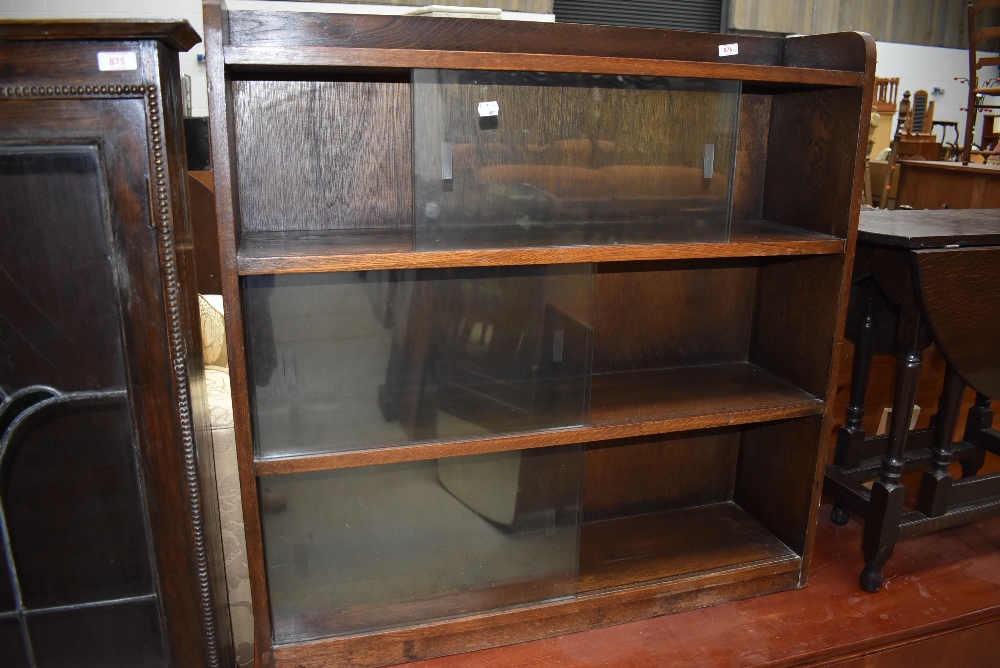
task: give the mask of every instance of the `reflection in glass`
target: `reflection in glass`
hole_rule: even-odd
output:
[[[255,410],[255,436],[259,455],[266,457],[308,452],[348,450],[443,438],[468,438],[482,435],[578,425],[585,421],[590,338],[589,314],[590,266],[557,265],[537,267],[394,271],[252,277],[245,279],[245,298]]]
[[[728,239],[740,86],[737,81],[571,74],[440,70],[413,70],[414,247],[418,249],[720,241]]]
[[[264,504],[263,528],[267,574],[275,641],[280,644],[324,636],[364,632],[574,595],[576,591],[577,552],[583,453],[581,445],[509,452],[271,477],[261,480],[273,502]]]

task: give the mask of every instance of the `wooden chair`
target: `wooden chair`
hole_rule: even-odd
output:
[[[972,154],[989,154],[993,152],[984,146],[981,151],[973,149],[973,135],[978,109],[996,109],[1000,107],[995,101],[996,96],[1000,96],[1000,79],[989,79],[979,82],[979,70],[985,66],[1000,65],[1000,56],[978,57],[977,46],[981,41],[994,37],[1000,37],[1000,26],[977,26],[977,20],[987,8],[1000,8],[1000,0],[979,0],[975,2],[970,2],[968,8],[969,57],[968,101],[965,137],[962,159],[963,164],[968,164]]]

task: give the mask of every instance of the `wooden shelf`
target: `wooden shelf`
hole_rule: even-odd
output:
[[[388,231],[367,229],[320,232],[293,231],[244,234],[238,254],[238,270],[241,275],[478,266],[524,265],[617,261],[840,254],[845,250],[845,240],[764,220],[734,221],[729,242],[622,244],[598,246],[576,245],[549,247],[413,251],[412,233],[409,229]]]
[[[798,556],[734,503],[722,503],[583,524],[581,532],[578,592],[582,594],[694,574],[727,569],[764,562],[796,561]]]
[[[461,440],[389,445],[373,449],[314,453],[271,459],[258,459],[255,463],[256,475],[263,476],[431,459],[443,457],[542,447],[762,422],[821,414],[824,410],[822,401],[753,364],[742,362],[598,376],[594,378],[591,394],[591,424],[583,426]]]
[[[595,74],[610,74],[640,76],[686,77],[708,79],[738,79],[743,81],[793,83],[826,87],[861,86],[865,80],[862,72],[746,64],[736,65],[727,63],[552,54],[505,54],[502,69],[506,71],[588,72]],[[263,46],[229,46],[223,51],[227,67],[248,70],[279,70],[306,68],[338,68],[397,69],[430,68],[476,70],[496,70],[498,54],[494,52],[454,51],[438,50],[323,47],[299,47],[293,50]]]

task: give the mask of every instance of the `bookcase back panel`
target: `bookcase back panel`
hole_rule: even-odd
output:
[[[745,91],[740,96],[739,127],[735,160],[732,217],[733,221],[746,220],[760,220],[762,216],[770,115],[772,95],[750,93]]]
[[[587,445],[583,495],[583,521],[588,522],[703,505],[732,500],[739,432],[732,430],[714,430],[696,434],[673,434],[634,438]]]
[[[827,387],[836,332],[837,312],[828,305],[838,303],[841,295],[839,278],[843,270],[844,258],[838,255],[775,260],[762,265],[759,278],[749,360],[767,369],[787,381],[818,397],[824,397]]]
[[[704,364],[746,361],[757,271],[756,265],[748,261],[720,261],[710,260],[646,263],[606,263],[599,265],[594,277],[594,374],[603,374]]]
[[[866,140],[860,134],[859,115],[862,93],[861,89],[829,89],[825,90],[776,94],[772,98],[763,212],[765,219],[843,238],[847,236],[857,163],[856,153],[841,147],[853,147]]]
[[[786,545],[800,555],[805,547],[814,486],[811,476],[816,469],[820,450],[811,446],[820,439],[822,427],[821,416],[803,418],[745,427],[740,445],[734,499],[740,506]]]
[[[251,232],[293,230],[313,231],[363,228],[404,229],[411,227],[410,87],[408,82],[331,80],[321,81],[233,80],[233,116],[242,230]]]

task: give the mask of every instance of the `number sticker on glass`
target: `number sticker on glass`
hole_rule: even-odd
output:
[[[488,117],[496,117],[499,113],[499,105],[497,101],[488,101],[478,103],[478,110],[479,116],[483,118]]]
[[[99,71],[125,71],[137,69],[137,61],[136,52],[100,52],[97,54],[98,62]]]

